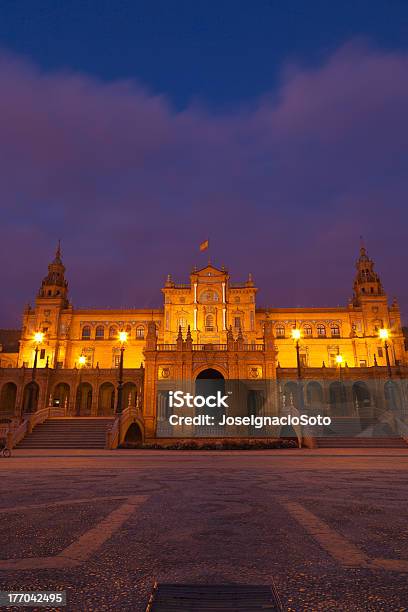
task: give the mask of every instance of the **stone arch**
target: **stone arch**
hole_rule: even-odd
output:
[[[88,382],[81,382],[78,386],[76,394],[76,398],[75,413],[78,416],[91,416],[92,399],[93,391],[92,385]]]
[[[369,389],[366,383],[362,381],[356,381],[352,387],[353,397],[353,401],[357,408],[360,409],[364,407],[367,407],[371,405],[371,397]]]
[[[331,415],[336,416],[345,416],[347,413],[347,397],[345,385],[341,381],[337,381],[331,383],[329,387],[329,399],[331,411]]]
[[[129,406],[137,406],[137,387],[135,383],[128,381],[123,386],[123,409],[125,409]]]
[[[317,381],[312,381],[307,384],[306,390],[306,394],[307,404],[310,409],[315,410],[321,410],[323,403],[323,391],[322,386]]]
[[[134,421],[136,422],[131,423],[127,430],[124,439],[124,446],[131,447],[135,448],[140,446],[143,444],[144,436],[143,427],[139,421]]]
[[[224,367],[217,364],[211,365],[206,365],[197,367],[193,373],[193,379],[197,380],[198,379],[205,379],[205,372],[210,371],[214,372],[214,378],[219,378],[228,379],[228,374]]]
[[[23,408],[22,412],[25,413],[36,412],[38,406],[40,390],[39,385],[35,381],[31,381],[25,385],[23,395]]]
[[[115,410],[115,388],[112,382],[105,382],[100,385],[99,389],[98,398],[98,416],[110,416],[114,414]]]
[[[396,411],[400,410],[401,406],[401,398],[399,389],[395,381],[389,380],[384,384],[384,393],[385,403],[387,410],[391,410]]]
[[[69,404],[70,390],[70,386],[64,382],[59,382],[54,388],[52,396],[52,406],[57,407],[64,408],[64,411],[67,411]]]
[[[220,394],[225,396],[225,379],[221,371],[212,367],[208,367],[201,370],[196,377],[195,384],[195,396],[201,395],[205,397]],[[210,416],[215,417],[220,415],[220,409],[207,407],[205,408],[196,408],[196,413],[204,413]]]
[[[17,392],[17,385],[12,382],[8,382],[3,385],[1,390],[0,399],[0,414],[1,418],[13,416],[15,412]]]

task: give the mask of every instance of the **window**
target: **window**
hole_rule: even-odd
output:
[[[378,347],[378,357],[382,358],[383,356],[383,349],[382,347]]]
[[[145,334],[145,331],[143,326],[138,326],[136,329],[136,338],[139,339],[143,339]]]
[[[334,337],[340,337],[340,329],[338,325],[336,324],[332,324],[331,327],[331,336]]]
[[[114,357],[114,366],[115,368],[119,368],[120,364],[120,354],[115,354]]]
[[[90,326],[84,326],[82,329],[82,339],[90,339],[91,335],[91,330]]]
[[[45,349],[41,349],[40,352],[40,359],[43,360],[45,359]]]
[[[178,323],[178,327],[182,327],[180,328],[185,329],[187,327],[187,323],[186,319],[182,317],[183,318],[179,318]]]
[[[43,333],[47,333],[49,328],[47,327],[43,327],[42,330]]]
[[[305,324],[303,329],[304,333],[304,336],[311,337],[312,335],[312,329],[311,325],[307,324]]]
[[[63,367],[63,362],[61,361],[57,361],[57,367],[58,369],[62,369]]]
[[[241,317],[237,316],[235,316],[234,319],[234,325],[235,329],[240,329],[241,327]]]
[[[308,365],[307,354],[305,353],[301,353],[300,356],[300,362],[302,367],[307,367]]]
[[[251,330],[254,330],[255,322],[254,312],[252,310],[250,313],[250,322]]]
[[[334,368],[338,366],[337,361],[337,357],[339,353],[337,350],[329,353],[329,361],[330,367],[332,367]]]
[[[318,324],[317,327],[317,333],[318,337],[326,337],[326,329],[324,325],[322,324]]]
[[[112,339],[116,339],[118,335],[118,331],[116,326],[111,326],[109,329],[109,338]]]
[[[360,360],[359,363],[360,367],[366,367],[367,363],[366,360]]]
[[[105,331],[103,326],[97,326],[96,329],[95,335],[95,339],[98,340],[104,339],[104,337]]]
[[[276,337],[279,338],[284,338],[285,336],[285,327],[282,325],[277,325],[276,328]]]
[[[205,325],[206,332],[207,331],[214,331],[214,319],[213,315],[210,314],[206,316]]]

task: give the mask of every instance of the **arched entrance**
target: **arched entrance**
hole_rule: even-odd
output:
[[[322,387],[317,381],[312,381],[307,384],[306,393],[307,404],[311,412],[318,412],[322,409],[323,401],[323,391]]]
[[[115,390],[114,385],[110,382],[106,382],[101,385],[99,389],[98,406],[98,416],[110,416],[114,414],[115,409],[114,405],[115,397]]]
[[[52,407],[59,407],[64,409],[64,412],[66,412],[69,404],[70,386],[66,383],[59,383],[54,389],[52,400]]]
[[[92,396],[92,388],[91,384],[84,382],[86,383],[81,383],[78,387],[76,395],[76,401],[75,412],[76,416],[91,416]]]
[[[134,422],[129,427],[126,433],[124,441],[124,446],[129,448],[135,448],[141,446],[143,442],[143,433],[138,423]]]
[[[329,394],[330,408],[331,416],[347,416],[347,401],[346,388],[342,382],[338,381],[330,384],[329,390]]]
[[[38,406],[39,394],[39,385],[35,381],[31,381],[24,387],[23,402],[23,413],[36,412]]]
[[[0,396],[0,418],[10,417],[14,415],[15,409],[16,400],[17,392],[17,386],[12,381],[3,385]]]
[[[203,370],[197,375],[195,383],[195,395],[207,397],[210,396],[216,396],[219,392],[223,397],[225,394],[225,380],[223,375],[219,370],[212,368],[208,368]],[[217,423],[226,409],[223,408],[204,406],[195,408],[195,414],[203,414],[213,418]],[[214,434],[217,428],[204,425],[205,426],[196,426],[195,431],[197,435],[204,435]]]

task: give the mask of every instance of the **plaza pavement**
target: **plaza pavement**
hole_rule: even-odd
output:
[[[144,611],[153,582],[268,584],[273,578],[286,610],[408,611],[408,450],[349,449],[263,451],[31,451],[15,451],[10,459],[0,459],[0,518],[1,522],[0,581],[2,590],[67,590],[67,611]]]

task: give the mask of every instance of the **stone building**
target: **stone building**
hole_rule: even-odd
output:
[[[251,274],[241,283],[232,282],[227,270],[210,264],[201,269],[193,268],[189,284],[177,284],[169,274],[162,289],[163,307],[155,309],[77,309],[70,303],[64,265],[59,246],[40,287],[33,306],[24,310],[18,352],[0,353],[0,408],[2,417],[19,416],[48,407],[65,416],[113,416],[117,403],[118,368],[121,354],[118,332],[127,331],[127,339],[124,350],[123,408],[134,406],[138,411],[137,423],[143,438],[155,439],[158,414],[157,386],[162,381],[193,380],[212,374],[223,378],[259,381],[275,380],[282,392],[300,376],[305,382],[305,403],[330,403],[332,396],[344,392],[331,390],[329,385],[339,385],[339,368],[343,380],[366,385],[365,381],[382,380],[385,385],[390,376],[399,381],[400,402],[405,402],[406,355],[399,306],[395,299],[390,303],[372,262],[363,246],[357,260],[352,299],[344,307],[316,308],[258,308],[256,304],[257,288]],[[350,402],[369,401],[371,406],[384,404],[384,388],[357,390],[350,387]],[[387,350],[379,334],[380,329],[388,330]],[[298,351],[292,335],[292,329],[299,329]],[[34,342],[34,334],[42,333],[42,343]]]

